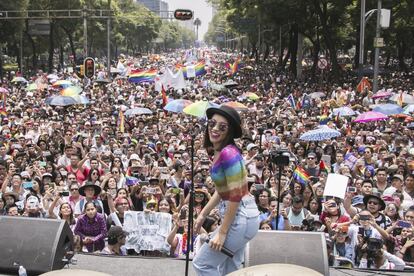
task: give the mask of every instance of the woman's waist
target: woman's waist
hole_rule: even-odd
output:
[[[257,207],[257,205],[255,201],[255,198],[249,194],[244,196],[241,200],[237,211],[236,216],[249,218],[254,217],[258,217],[260,213]],[[227,207],[230,201],[226,200],[221,200],[219,206],[220,215],[223,217],[227,209]]]

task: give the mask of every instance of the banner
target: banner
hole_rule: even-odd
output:
[[[170,247],[166,241],[167,237],[171,230],[172,226],[172,217],[169,213],[149,212],[144,212],[126,211],[124,217],[124,224],[123,229],[128,232],[128,235],[125,246],[128,249],[133,249],[138,253],[143,250],[154,251],[169,252]]]

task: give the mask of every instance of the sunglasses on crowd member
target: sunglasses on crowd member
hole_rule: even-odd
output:
[[[209,119],[211,120],[208,120],[207,124],[210,129],[216,128],[215,127],[218,123],[218,128],[220,132],[223,132],[227,131],[228,127],[228,124],[226,123],[221,122],[219,123],[215,120],[213,119]]]

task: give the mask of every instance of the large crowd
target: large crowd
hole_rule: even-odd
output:
[[[135,57],[123,56],[119,58],[120,68],[155,69],[162,75],[166,67],[175,68],[176,63],[206,61],[206,74],[187,80],[185,88],[168,87],[164,94],[156,90],[152,82],[132,83],[118,71],[107,82],[103,72],[86,82],[73,73],[55,71],[52,78],[40,71],[28,77],[28,83],[12,81],[19,73],[8,75],[2,82],[3,107],[0,132],[0,215],[34,217],[66,220],[74,234],[77,250],[104,254],[184,257],[187,250],[185,241],[193,235],[193,255],[204,241],[202,237],[214,231],[221,222],[216,208],[206,220],[200,233],[187,233],[189,193],[193,178],[194,186],[194,218],[200,212],[214,192],[214,184],[210,176],[211,153],[202,146],[206,121],[204,117],[196,117],[180,112],[168,112],[162,109],[165,103],[174,99],[209,102],[218,105],[236,101],[245,106],[240,112],[243,123],[243,137],[236,142],[244,157],[248,173],[246,180],[260,210],[261,230],[316,231],[325,232],[331,265],[351,264],[362,268],[403,269],[414,261],[414,160],[412,112],[390,116],[383,120],[361,123],[354,122],[355,116],[334,115],[334,108],[346,107],[361,113],[372,110],[373,105],[389,102],[391,94],[413,95],[414,83],[411,74],[397,73],[381,76],[380,89],[386,96],[376,97],[367,85],[357,90],[357,77],[350,74],[342,81],[320,80],[307,82],[307,72],[301,82],[279,69],[276,58],[257,63],[241,53],[226,53],[211,48]],[[137,251],[124,249],[129,234],[123,230],[124,216],[129,211],[170,213],[172,222],[170,232],[165,238],[167,251]],[[61,79],[83,88],[82,94],[90,101],[88,105],[55,106],[47,103],[47,97],[59,94],[59,89],[51,83]],[[348,177],[348,188],[343,198],[323,196],[328,173],[340,174]],[[304,141],[300,136],[322,124],[341,132],[339,137],[317,141]],[[289,154],[289,164],[283,167],[279,183],[279,167],[274,164],[274,155],[283,150]],[[152,114],[125,116],[127,109],[146,107]],[[238,70],[229,70],[225,64],[240,62]],[[409,103],[401,99],[400,106],[410,108]],[[27,89],[34,82],[38,89]],[[193,159],[191,145],[195,145]]]

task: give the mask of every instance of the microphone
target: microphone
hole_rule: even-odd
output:
[[[233,258],[234,254],[232,251],[227,248],[223,246],[221,250],[219,251],[226,255],[230,257],[231,258]],[[202,241],[207,243],[207,245],[210,241],[209,236],[205,234],[201,234],[200,239]]]

